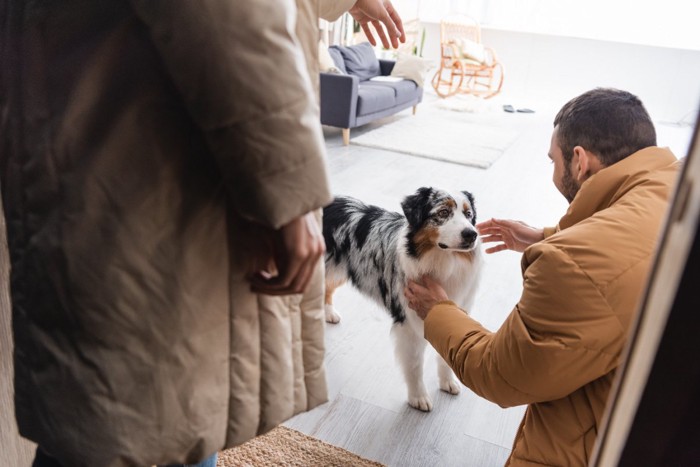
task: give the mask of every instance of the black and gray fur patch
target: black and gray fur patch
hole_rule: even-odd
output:
[[[351,197],[336,197],[332,203],[324,209],[323,224],[323,232],[326,245],[326,270],[336,277],[346,277],[362,292],[382,304],[391,314],[395,322],[403,322],[406,316],[398,296],[403,293],[405,274],[396,266],[399,231],[408,223],[401,214],[363,203]]]
[[[462,192],[467,198],[471,207],[471,211],[472,215],[467,217],[471,222],[474,226],[476,223],[476,210],[474,197],[471,192],[466,191],[462,191]],[[465,215],[467,214],[465,211]]]

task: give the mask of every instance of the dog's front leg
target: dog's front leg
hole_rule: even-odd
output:
[[[426,341],[407,323],[404,323],[395,325],[395,349],[397,359],[402,368],[408,391],[408,402],[410,406],[422,411],[432,411],[432,401],[428,394],[423,381],[423,371],[424,353],[426,346]]]

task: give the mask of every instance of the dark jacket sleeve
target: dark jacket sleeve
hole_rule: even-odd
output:
[[[198,0],[132,0],[137,16],[145,24],[166,68],[196,123],[203,131],[221,169],[237,210],[246,218],[277,227],[304,213],[319,207],[330,201],[321,128],[304,58],[294,34],[294,6],[292,2],[280,0]]]

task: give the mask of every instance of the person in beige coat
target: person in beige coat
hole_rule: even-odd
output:
[[[499,242],[487,253],[509,249],[522,252],[523,291],[520,300],[498,331],[489,332],[450,301],[439,284],[425,276],[422,284],[411,283],[405,293],[415,311],[425,320],[425,337],[450,364],[462,382],[479,395],[504,407],[528,404],[507,465],[517,466],[533,465],[586,466],[590,458],[612,382],[645,284],[680,163],[668,149],[656,147],[655,129],[639,98],[626,92],[612,89],[595,89],[566,103],[555,119],[549,155],[554,165],[554,184],[571,204],[555,228],[538,229],[516,221],[492,220],[477,225],[485,242]]]
[[[253,293],[285,294],[304,291],[313,279],[323,247],[314,212],[330,200],[322,136],[313,88],[294,26],[296,10],[291,0],[185,1],[148,0],[97,2],[65,0],[48,3],[4,2],[0,10],[0,178],[11,264],[16,416],[21,435],[36,442],[55,461],[70,466],[142,465],[198,461],[222,448],[237,445],[327,400],[323,359],[323,314],[305,309],[264,306],[268,297]]]

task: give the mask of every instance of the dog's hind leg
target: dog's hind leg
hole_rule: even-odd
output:
[[[432,401],[428,394],[423,381],[423,375],[424,353],[426,346],[426,341],[422,336],[418,335],[409,323],[405,322],[402,324],[395,324],[393,331],[395,339],[395,346],[396,356],[402,368],[406,382],[408,391],[408,402],[410,406],[422,411],[432,411]]]
[[[337,288],[344,284],[347,280],[340,280],[329,277],[326,274],[325,285],[325,299],[324,303],[325,317],[326,322],[335,324],[339,322],[341,318],[340,316],[333,306],[333,294]]]
[[[455,395],[460,393],[461,386],[454,373],[450,367],[438,353],[437,356],[437,366],[440,389],[450,394]]]

